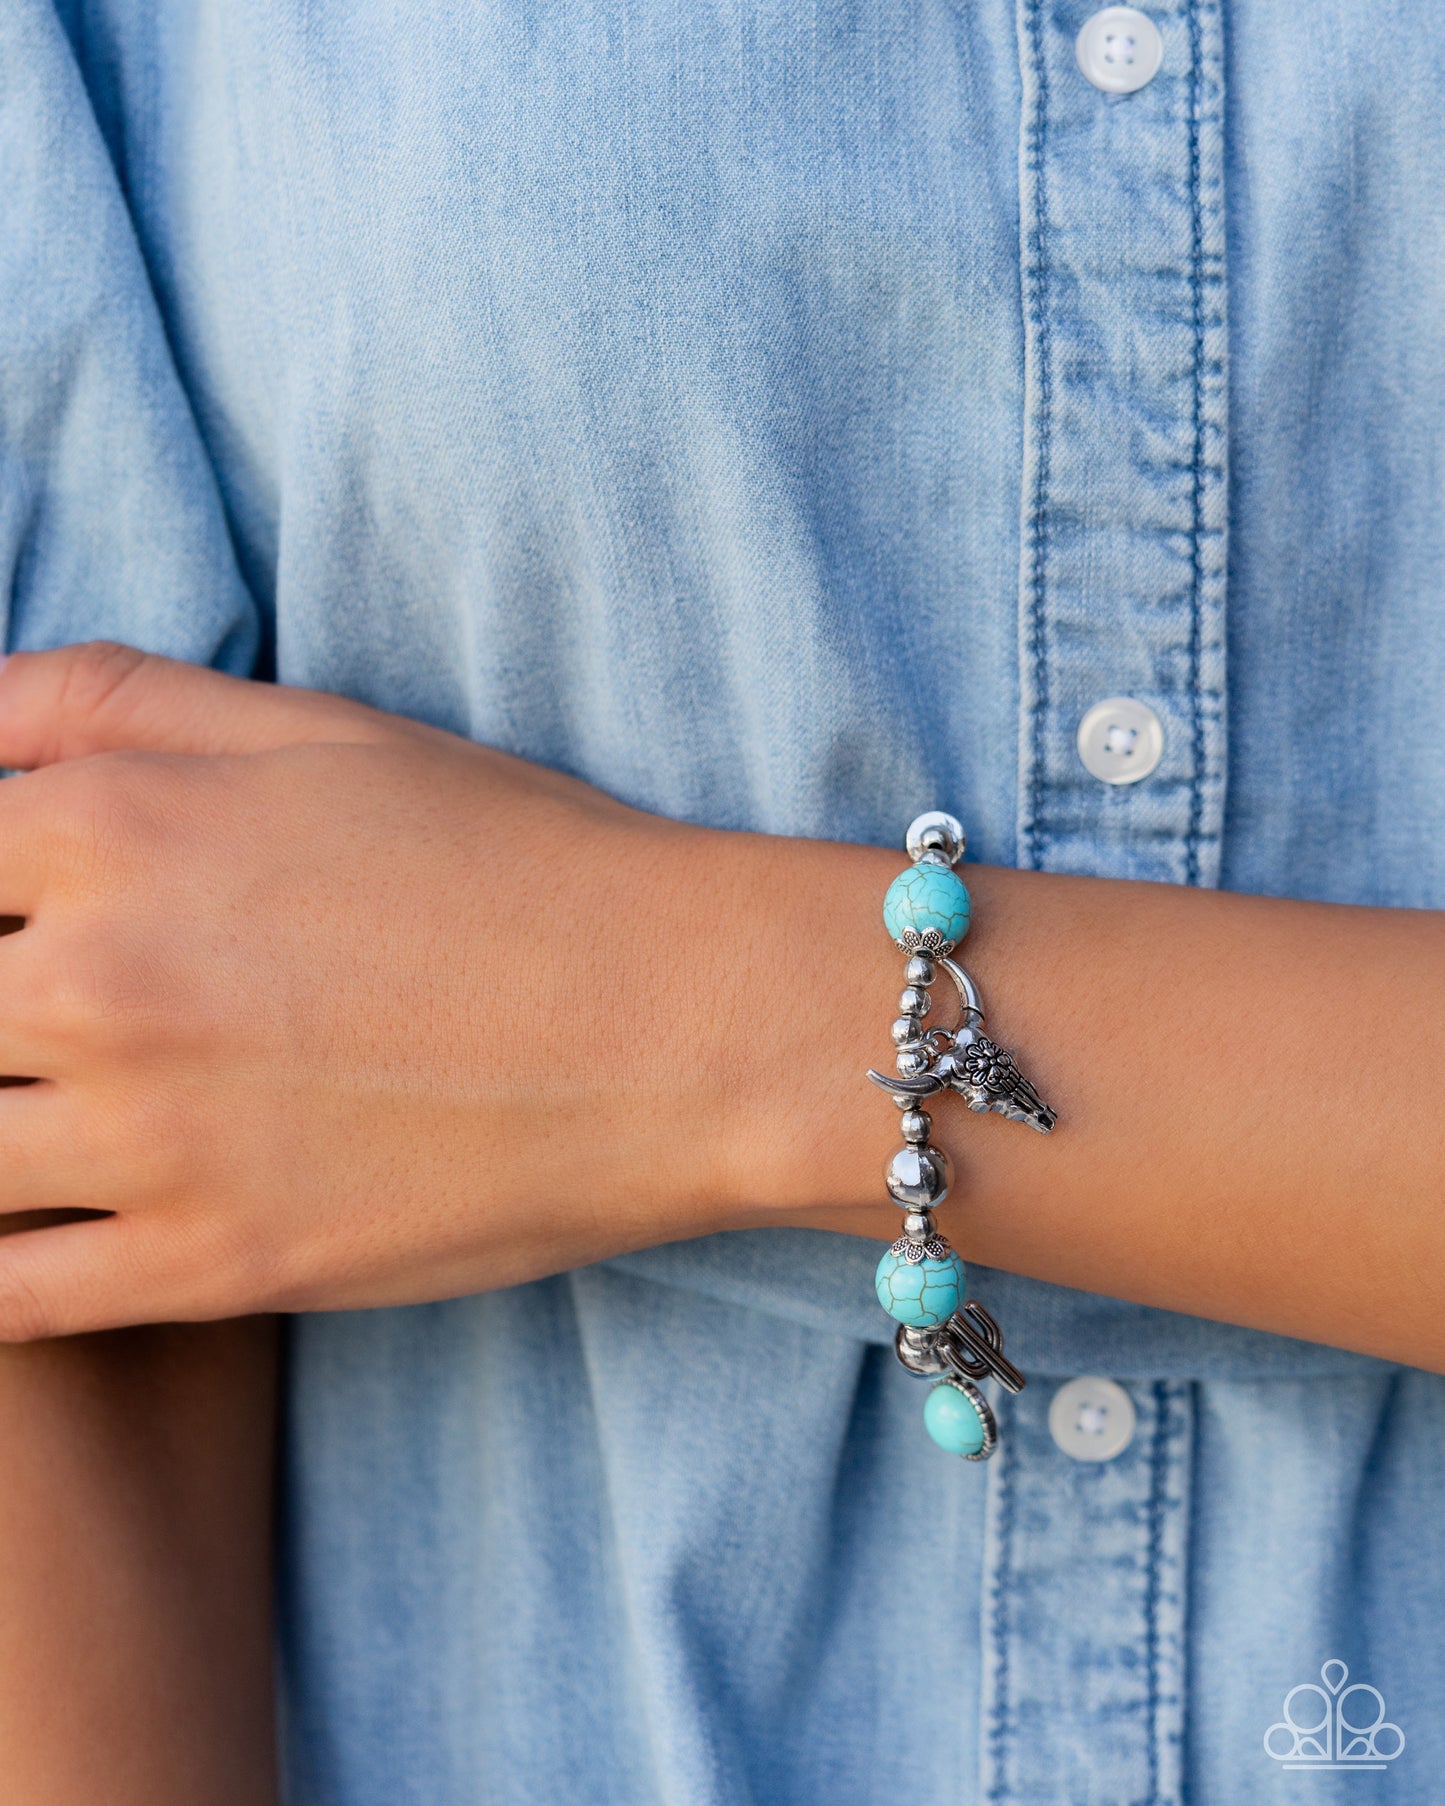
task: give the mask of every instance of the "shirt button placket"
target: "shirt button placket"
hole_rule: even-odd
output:
[[[1021,519],[1019,861],[1026,866],[1202,884],[1217,882],[1225,776],[1224,659],[1226,432],[1221,0],[1167,0],[1146,9],[1112,6],[1091,13],[1067,0],[1019,0],[1023,89],[1021,211],[1025,360],[1025,453]]]
[[[1074,1806],[1085,1801],[1137,1806],[1183,1806],[1189,1489],[1194,1433],[1194,1388],[1189,1382],[1076,1380],[1059,1387],[1044,1378],[1001,1406],[999,1449],[991,1464],[984,1550],[983,1718],[979,1798],[990,1806]],[[1092,1428],[1089,1407],[1117,1420],[1096,1432],[1111,1443],[1107,1458],[1080,1453]]]
[[[1224,661],[1226,441],[1221,0],[1176,0],[1095,14],[1069,0],[1018,0],[1022,86],[1021,217],[1025,363],[1024,467],[1021,516],[1019,861],[1023,866],[1201,884],[1217,882],[1225,779]],[[994,1806],[1107,1799],[1172,1806],[1181,1799],[1191,1387],[1181,1382],[1131,1382],[1123,1403],[1106,1381],[1074,1382],[1078,1396],[1036,1381],[1006,1407],[989,1482],[980,1797]],[[1095,1457],[1113,1429],[1109,1459]]]

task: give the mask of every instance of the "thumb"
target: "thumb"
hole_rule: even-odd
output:
[[[368,741],[385,737],[385,717],[361,704],[327,694],[248,681],[110,642],[94,642],[50,651],[17,653],[0,662],[0,766],[26,769],[106,751],[143,750],[196,754],[243,754],[313,741]]]

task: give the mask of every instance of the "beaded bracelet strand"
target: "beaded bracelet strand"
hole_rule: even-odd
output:
[[[973,1112],[992,1110],[1048,1134],[1057,1117],[1020,1072],[1011,1055],[983,1034],[984,1016],[978,987],[963,968],[948,956],[970,927],[972,899],[954,867],[962,858],[967,840],[956,818],[937,810],[917,817],[904,841],[912,863],[890,885],[883,901],[884,925],[907,960],[898,1016],[892,1025],[896,1075],[870,1071],[867,1078],[889,1092],[898,1108],[904,1144],[889,1160],[885,1180],[889,1196],[905,1211],[901,1235],[885,1252],[875,1273],[878,1300],[899,1325],[894,1344],[897,1358],[912,1375],[935,1379],[924,1406],[924,1426],[939,1447],[969,1460],[987,1460],[998,1442],[995,1416],[976,1382],[991,1374],[1012,1394],[1023,1390],[1025,1378],[1004,1356],[1000,1326],[979,1302],[964,1299],[966,1279],[963,1261],[937,1229],[934,1211],[950,1190],[951,1165],[944,1151],[931,1145],[932,1119],[921,1103],[948,1088],[960,1092]],[[962,1012],[957,1029],[928,1025],[933,985],[940,969],[958,990]]]

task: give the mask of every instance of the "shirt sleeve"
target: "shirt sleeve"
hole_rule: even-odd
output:
[[[0,589],[7,646],[36,648],[103,636],[238,672],[250,672],[257,656],[258,613],[237,566],[215,478],[176,368],[123,196],[67,39],[49,0],[6,0],[0,8]]]

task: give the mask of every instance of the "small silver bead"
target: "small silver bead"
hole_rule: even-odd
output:
[[[898,1005],[901,1015],[923,1017],[929,1013],[932,1001],[929,991],[923,988],[909,986],[901,992]]]
[[[908,1111],[900,1118],[900,1129],[905,1141],[914,1144],[921,1144],[927,1142],[931,1131],[932,1121],[930,1114],[924,1110],[915,1108]]]
[[[914,819],[907,830],[905,844],[909,857],[916,862],[924,858],[949,865],[956,864],[963,856],[966,844],[966,837],[961,823],[954,816],[942,811],[928,811]]]
[[[906,1078],[917,1078],[927,1069],[930,1059],[928,1050],[920,1046],[909,1046],[899,1050],[894,1063],[900,1076]]]
[[[942,1149],[906,1146],[892,1156],[886,1169],[885,1182],[889,1195],[902,1206],[913,1209],[925,1209],[940,1203],[947,1194],[951,1174],[948,1159]]]
[[[909,1210],[905,1215],[903,1226],[903,1233],[912,1240],[922,1241],[930,1238],[936,1234],[936,1221],[932,1210]]]
[[[931,959],[923,955],[914,955],[907,960],[904,971],[905,981],[909,986],[926,987],[932,984],[936,976],[936,967]]]
[[[890,1035],[895,1045],[901,1046],[918,1040],[920,1033],[920,1022],[916,1017],[905,1015],[894,1020],[890,1027]]]
[[[901,1324],[895,1336],[895,1354],[906,1370],[918,1377],[933,1377],[949,1372],[947,1364],[937,1350],[939,1332],[937,1328],[920,1329]]]

